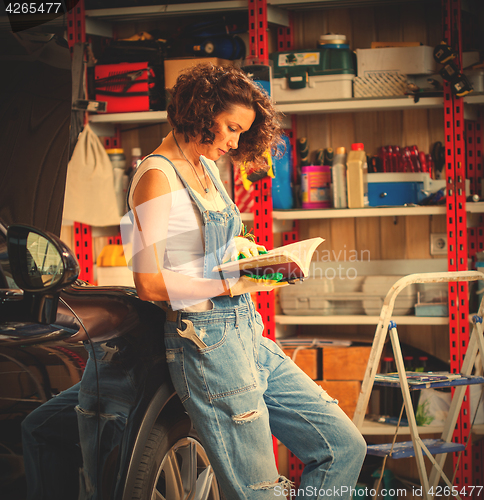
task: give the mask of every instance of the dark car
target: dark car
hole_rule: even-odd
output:
[[[142,367],[143,376],[136,380],[135,397],[131,404],[127,425],[110,445],[111,452],[102,465],[102,497],[110,500],[145,499],[220,499],[218,486],[205,452],[182,405],[173,388],[166,365],[163,337],[164,311],[153,304],[139,299],[134,288],[92,286],[78,279],[79,268],[74,254],[59,238],[69,147],[73,143],[71,119],[71,75],[69,50],[65,42],[55,37],[1,32],[0,37],[0,58],[6,77],[1,81],[0,166],[0,496],[5,500],[23,500],[26,495],[26,481],[22,453],[21,426],[26,417],[46,403],[80,382],[86,372],[87,348],[93,343],[106,349],[108,358],[118,355],[109,342],[124,343],[131,364]],[[94,397],[103,391],[103,376],[98,376],[93,391]],[[104,446],[103,434],[99,433],[98,450]],[[88,340],[78,341],[84,334],[84,327],[89,334]],[[116,396],[117,386],[109,390]],[[79,469],[83,455],[79,452]]]
[[[191,422],[172,387],[165,361],[162,328],[165,313],[153,304],[139,300],[133,288],[91,286],[77,280],[77,263],[72,252],[53,235],[25,226],[14,225],[8,229],[0,222],[0,374],[3,380],[0,389],[1,421],[2,498],[24,498],[25,478],[23,473],[20,428],[22,420],[31,412],[57,394],[80,381],[86,361],[86,352],[82,342],[72,343],[71,337],[80,331],[80,320],[92,334],[94,343],[107,337],[149,342],[150,369],[139,383],[138,394],[127,426],[114,454],[106,461],[103,476],[107,481],[105,498],[134,499],[164,498],[173,500],[186,498],[219,499],[218,487],[205,452],[194,431]],[[43,243],[44,252],[31,253],[32,243]],[[62,304],[54,311],[57,294]],[[145,356],[136,362],[146,365],[148,360]],[[15,275],[21,283],[23,290],[14,281]],[[9,258],[8,249],[16,255]],[[45,267],[39,273],[40,261]],[[52,264],[44,265],[49,258]],[[102,391],[102,378],[99,382]]]

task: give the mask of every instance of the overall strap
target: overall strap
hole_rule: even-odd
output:
[[[216,177],[213,173],[210,167],[203,157],[201,155],[200,159],[202,163],[207,171],[214,185],[224,201],[225,201],[226,205],[233,205],[233,202],[228,195],[225,190]]]
[[[202,213],[206,210],[201,204],[198,199],[195,195],[192,189],[180,173],[171,160],[164,156],[159,154],[151,154],[144,158],[143,161],[151,157],[159,157],[167,161],[172,167],[184,186],[187,190],[191,197],[195,202],[200,212]]]

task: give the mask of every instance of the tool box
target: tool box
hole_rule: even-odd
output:
[[[428,172],[385,172],[381,173],[367,173],[369,206],[380,206],[384,205],[397,206],[408,204],[418,204],[425,198],[441,189],[446,188],[446,180],[436,180],[431,178]],[[470,180],[466,179],[466,193],[470,194]]]
[[[353,92],[353,82],[355,74],[354,56],[349,49],[341,48],[320,48],[320,49],[280,52],[273,53],[269,56],[273,64],[272,95],[275,101],[279,103],[288,102],[317,101],[332,99],[352,98]]]
[[[95,99],[99,101],[107,101],[107,113],[147,111],[163,109],[164,99],[164,90],[155,72],[148,62],[127,63],[96,65],[94,71],[94,77]]]
[[[368,49],[356,49],[357,67],[357,73],[359,77],[365,77],[368,73],[377,72],[393,72],[412,75],[417,74],[429,74],[438,72],[438,66],[433,56],[434,48],[430,46],[425,46],[406,47],[391,47]]]

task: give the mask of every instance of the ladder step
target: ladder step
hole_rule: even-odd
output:
[[[427,388],[454,387],[464,385],[484,384],[484,377],[478,376],[465,376],[460,374],[430,373],[406,372],[408,385],[410,390],[419,390]],[[393,373],[389,374],[375,374],[374,384],[379,386],[400,387],[398,373]]]
[[[465,449],[465,445],[456,443],[451,443],[438,439],[423,439],[422,441],[432,454],[433,455],[445,453],[451,453],[461,451]],[[414,457],[415,455],[412,441],[407,441],[405,442],[398,442],[394,444],[393,451],[390,458],[398,459],[401,458]],[[367,447],[367,454],[384,457],[390,454],[392,444],[390,443],[385,444],[371,445]]]

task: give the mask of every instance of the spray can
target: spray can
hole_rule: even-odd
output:
[[[344,147],[340,147],[336,149],[336,154],[333,158],[331,170],[332,178],[332,195],[334,208],[348,208],[347,197],[346,166],[346,151]]]
[[[368,194],[367,171],[367,160],[363,143],[355,143],[351,145],[351,150],[348,154],[347,159],[347,184],[348,206],[350,208],[361,208],[369,206]]]

